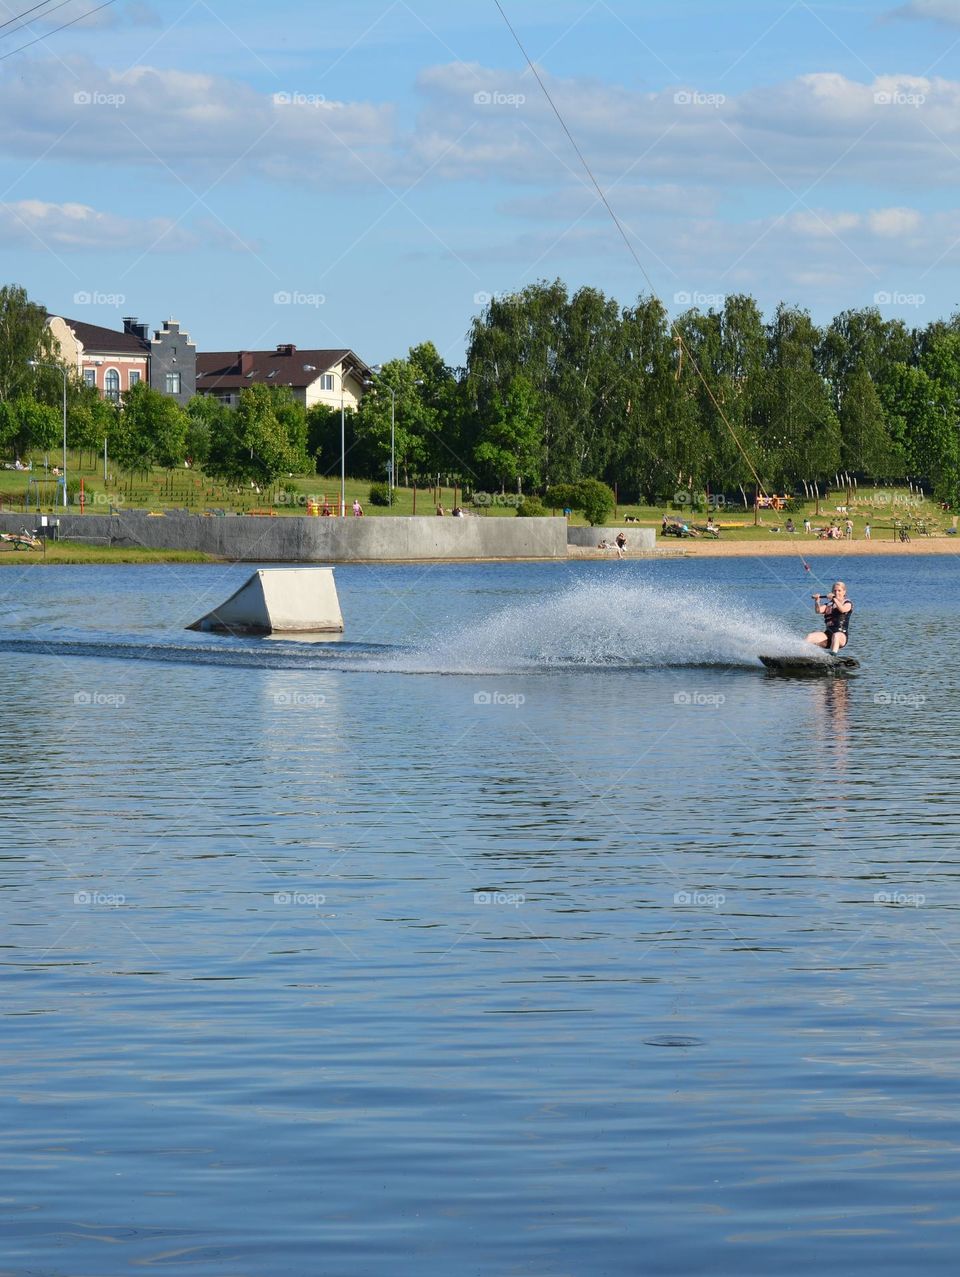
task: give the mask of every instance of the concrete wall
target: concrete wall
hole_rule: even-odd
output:
[[[154,518],[141,511],[129,511],[116,515],[59,515],[61,537],[114,546],[196,550],[226,559],[256,562],[337,562],[413,560],[514,559],[562,559],[566,557],[566,521],[561,518],[490,518],[388,517],[344,518],[169,515]],[[0,531],[11,531],[40,524],[37,514],[0,515]]]
[[[656,542],[655,530],[651,528],[640,528],[631,525],[611,527],[568,527],[567,538],[569,544],[581,547],[595,548],[603,538],[611,545],[619,533],[624,533],[626,537],[625,551],[638,550],[654,550]]]

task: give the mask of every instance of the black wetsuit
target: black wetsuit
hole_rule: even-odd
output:
[[[824,615],[824,628],[828,638],[832,638],[833,634],[840,633],[847,637],[849,631],[849,621],[853,608],[852,602],[849,611],[843,612],[832,602],[827,604],[827,609]]]

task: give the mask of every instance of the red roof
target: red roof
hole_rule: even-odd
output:
[[[370,370],[350,349],[298,349],[292,345],[281,345],[272,351],[206,352],[197,354],[197,391],[221,390],[226,391],[238,390],[253,384],[284,385],[296,388],[305,388],[315,382],[318,377],[342,364],[362,378],[370,375]]]

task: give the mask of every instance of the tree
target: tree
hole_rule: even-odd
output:
[[[287,388],[255,384],[241,391],[238,405],[231,420],[232,431],[211,441],[210,469],[234,482],[249,481],[264,487],[303,462],[302,454],[298,455],[291,442],[288,429],[290,393]]]
[[[13,401],[0,402],[0,444],[13,447],[18,457],[24,457],[32,451],[44,451],[56,447],[62,439],[62,412],[58,409],[25,396],[21,396]]]
[[[187,415],[174,400],[141,381],[126,392],[120,409],[117,435],[113,448],[116,459],[124,468],[148,470],[155,465],[170,467],[182,464],[186,454]]]
[[[57,403],[62,389],[58,374],[30,368],[28,361],[35,359],[42,362],[53,363],[58,361],[59,356],[53,336],[47,325],[45,308],[29,300],[25,289],[16,285],[0,286],[0,401],[9,402],[26,395],[37,386],[37,376],[45,390],[44,396],[52,400],[55,387]]]
[[[802,479],[822,483],[840,467],[840,430],[829,386],[817,368],[815,361],[819,335],[807,312],[780,305],[768,332],[768,363],[765,378],[761,465],[765,480],[775,486],[788,486]]]
[[[507,483],[520,485],[525,478],[531,488],[537,488],[540,482],[542,420],[531,384],[521,373],[512,378],[506,390],[497,396],[491,408],[494,415],[484,428],[479,442],[474,449],[474,457],[478,465],[496,478],[501,490]]]
[[[590,478],[581,481],[577,486],[577,505],[582,511],[588,522],[593,526],[599,526],[607,522],[615,506],[615,499],[613,491],[599,480]]]
[[[860,365],[846,377],[840,398],[841,463],[845,469],[860,475],[876,476],[889,474],[896,469],[897,463],[893,442],[888,431],[881,399],[864,364]]]

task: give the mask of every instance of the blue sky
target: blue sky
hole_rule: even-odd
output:
[[[122,0],[59,33],[51,28],[86,13],[99,0],[70,0],[49,17],[0,27],[0,255],[3,275],[57,312],[116,328],[128,312],[152,324],[176,317],[203,349],[259,348],[290,340],[301,346],[349,346],[373,364],[428,338],[457,365],[469,325],[487,297],[546,277],[596,285],[627,304],[646,288],[519,54],[492,0],[356,0],[351,5]],[[824,3],[815,0],[643,3],[633,0],[505,0],[505,7],[628,231],[657,291],[672,311],[748,290],[768,309],[781,299],[807,306],[820,321],[847,307],[873,304],[916,323],[953,312],[960,299],[960,0]],[[0,0],[0,22],[14,18],[36,0]]]

